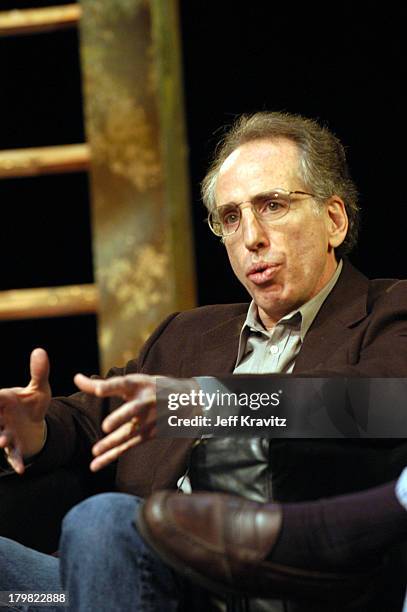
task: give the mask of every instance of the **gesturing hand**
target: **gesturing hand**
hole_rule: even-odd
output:
[[[9,388],[0,390],[0,448],[4,449],[8,462],[17,473],[21,474],[25,471],[23,458],[36,454],[42,449],[45,435],[45,417],[51,397],[51,391],[48,380],[49,372],[49,362],[46,352],[42,349],[36,349],[31,353],[30,365],[31,380],[26,387]]]
[[[95,444],[92,451],[96,458],[90,464],[91,471],[97,471],[114,461],[128,449],[154,436],[157,417],[156,392],[155,377],[139,374],[130,374],[125,376],[115,377],[104,380],[89,378],[81,374],[77,374],[74,379],[76,385],[83,391],[101,398],[116,396],[120,397],[126,402],[105,418],[102,424],[102,429],[107,435]]]
[[[157,418],[163,419],[163,412],[158,417],[156,383],[159,379],[161,389],[168,393],[182,391],[187,393],[200,387],[194,379],[177,379],[163,376],[155,377],[142,374],[129,374],[124,376],[114,377],[105,380],[89,378],[81,374],[77,374],[74,380],[77,386],[84,392],[100,397],[120,397],[125,401],[122,405],[107,416],[102,423],[102,429],[107,435],[95,444],[92,450],[95,458],[90,465],[91,471],[97,471],[115,460],[130,448],[135,446],[155,436],[157,429]]]

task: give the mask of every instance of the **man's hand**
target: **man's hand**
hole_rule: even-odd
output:
[[[49,362],[45,350],[37,348],[32,352],[30,360],[30,369],[31,379],[28,386],[4,389],[0,389],[0,446],[4,451],[8,462],[19,475],[24,473],[24,458],[34,455],[41,451],[44,443],[46,428],[45,417],[51,398],[51,391],[48,380],[49,374]]]
[[[81,374],[77,374],[74,379],[75,384],[83,391],[101,398],[106,397],[121,397],[125,402],[118,408],[106,417],[102,423],[102,429],[107,435],[95,444],[92,451],[96,458],[90,463],[90,469],[95,472],[114,461],[128,449],[154,436],[157,415],[155,378],[147,375],[135,374],[111,378],[104,380],[89,378]]]
[[[120,397],[125,401],[122,405],[106,417],[102,423],[102,429],[107,435],[95,444],[92,450],[95,458],[90,465],[91,471],[97,471],[115,460],[130,448],[135,446],[155,436],[157,428],[157,409],[156,382],[157,378],[167,390],[187,391],[197,388],[197,383],[192,380],[181,380],[164,377],[155,377],[141,374],[131,374],[123,376],[110,378],[105,380],[89,378],[81,374],[76,374],[74,381],[81,391],[100,397]]]

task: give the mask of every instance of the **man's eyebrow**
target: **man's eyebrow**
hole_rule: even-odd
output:
[[[218,208],[226,206],[237,206],[242,203],[245,202],[249,202],[268,197],[272,196],[276,191],[288,191],[280,187],[274,187],[276,188],[269,189],[266,191],[256,194],[249,199],[248,200],[244,200],[240,202],[231,201],[224,204],[219,205]]]

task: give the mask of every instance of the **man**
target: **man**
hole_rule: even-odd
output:
[[[96,471],[117,460],[114,483],[118,491],[132,495],[110,494],[87,500],[69,513],[65,522],[61,542],[62,585],[69,591],[73,609],[104,609],[114,594],[116,610],[128,609],[130,600],[141,609],[175,609],[179,598],[173,578],[145,546],[131,525],[138,501],[133,495],[145,496],[156,489],[173,488],[188,469],[193,489],[230,491],[260,503],[273,499],[286,503],[344,494],[374,486],[397,477],[407,462],[406,442],[311,440],[207,439],[196,445],[189,439],[156,439],[156,407],[152,375],[166,375],[165,384],[179,391],[194,389],[199,376],[226,376],[232,374],[284,375],[404,377],[407,370],[407,284],[400,281],[369,281],[341,257],[354,245],[357,232],[356,190],[349,176],[342,144],[330,133],[313,122],[297,116],[274,113],[261,113],[239,120],[225,138],[203,186],[204,199],[210,211],[210,227],[224,242],[233,270],[253,299],[252,303],[206,307],[168,317],[148,340],[137,359],[104,381],[78,375],[74,381],[84,393],[50,402],[47,356],[39,349],[31,357],[31,383],[24,389],[4,390],[0,395],[2,433],[0,441],[14,470],[22,475],[28,462],[31,473],[42,473],[63,465],[87,465],[93,444],[92,470]],[[15,580],[37,589],[60,584],[58,563],[3,542],[3,554],[14,562],[1,569],[9,586]],[[308,609],[294,603],[258,600],[250,600],[251,610]],[[384,609],[380,593],[374,595],[376,609]],[[28,564],[40,568],[35,582]],[[311,605],[313,610],[327,609],[327,603]],[[210,604],[222,608],[222,603],[213,597]]]

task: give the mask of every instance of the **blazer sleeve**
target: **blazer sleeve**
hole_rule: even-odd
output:
[[[101,424],[104,418],[121,403],[120,398],[97,398],[80,392],[67,397],[57,397],[53,398],[46,416],[47,428],[47,438],[45,446],[42,450],[29,465],[26,473],[35,474],[45,473],[62,466],[88,466],[92,458],[91,449],[94,443],[104,435],[101,429]],[[108,372],[106,378],[139,372],[153,347],[163,332],[178,313],[174,313],[167,317],[153,333],[146,342],[142,348],[137,359],[129,361],[124,368],[113,368]],[[15,475],[3,458],[0,467],[0,477]]]

